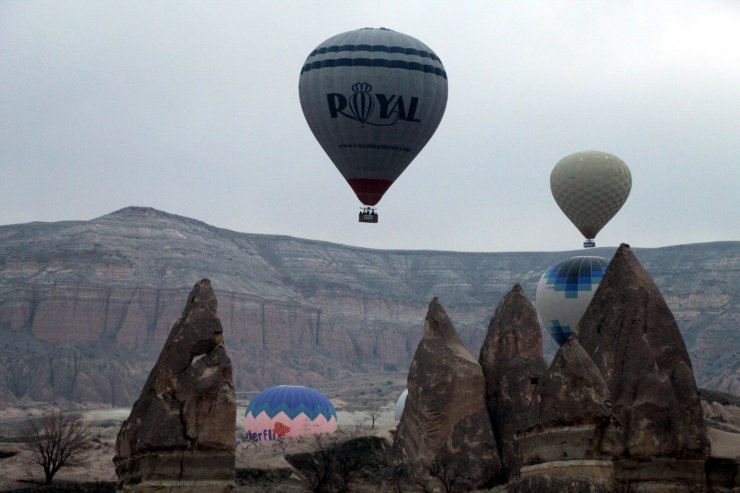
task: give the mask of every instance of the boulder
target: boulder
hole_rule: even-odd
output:
[[[664,457],[671,457],[690,460],[705,460],[709,452],[709,443],[698,392],[689,355],[674,317],[653,280],[636,258],[627,244],[621,244],[608,267],[601,283],[579,324],[579,341],[600,371],[606,383],[613,411],[622,426],[624,455],[634,459]]]
[[[236,410],[231,361],[225,350],[222,325],[216,314],[217,301],[209,280],[203,279],[196,284],[190,294],[181,317],[175,324],[128,418],[122,425],[117,438],[115,462],[118,479],[117,491],[136,492],[226,492],[234,488],[235,440],[235,422]]]
[[[547,367],[544,360],[542,337],[535,307],[526,295],[520,285],[516,284],[512,290],[501,300],[494,313],[489,325],[486,337],[481,348],[479,360],[486,383],[486,402],[503,468],[505,474],[517,473],[520,464],[516,434],[527,422],[533,393],[539,381],[544,375]]]
[[[424,335],[416,350],[408,375],[408,395],[404,411],[398,426],[393,448],[395,455],[405,463],[419,466],[418,474],[429,477],[445,475],[449,478],[458,478],[470,487],[477,487],[494,482],[500,473],[501,464],[485,401],[485,382],[481,367],[461,341],[452,323],[436,297],[429,305],[425,323]]]

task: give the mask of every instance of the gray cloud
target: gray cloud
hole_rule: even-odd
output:
[[[0,224],[42,220],[89,219],[129,205],[147,205],[238,231],[283,234],[371,247],[486,251],[571,249],[580,246],[579,234],[557,207],[549,191],[549,172],[560,157],[583,149],[601,149],[623,157],[633,172],[633,191],[624,208],[596,238],[599,245],[614,245],[623,240],[640,247],[740,238],[740,180],[740,67],[735,60],[740,42],[740,8],[733,2],[712,1],[592,2],[300,2],[7,2],[0,3]],[[386,26],[422,39],[441,56],[449,76],[450,93],[446,114],[434,137],[380,203],[381,223],[367,226],[356,222],[357,199],[315,141],[304,120],[298,100],[297,83],[301,63],[315,46],[335,33],[367,26]]]

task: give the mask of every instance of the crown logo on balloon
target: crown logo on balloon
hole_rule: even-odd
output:
[[[363,127],[373,112],[374,104],[374,97],[370,94],[372,90],[372,86],[365,82],[358,82],[352,85],[352,90],[354,94],[350,97],[349,103],[349,107],[354,119],[361,123]]]
[[[360,82],[353,84],[352,89],[353,93],[369,93],[372,91],[372,87],[370,84],[363,82],[361,83]]]

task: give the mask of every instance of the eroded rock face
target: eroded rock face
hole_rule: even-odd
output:
[[[579,341],[600,371],[607,386],[613,411],[622,426],[622,439],[625,455],[636,459],[663,457],[704,460],[708,455],[709,445],[691,362],[674,317],[652,279],[635,257],[628,245],[622,244],[616,252],[592,301],[579,324]]]
[[[521,430],[518,437],[522,463],[528,465],[550,463],[559,474],[564,474],[563,470],[574,469],[572,461],[580,461],[579,467],[575,468],[579,475],[590,476],[595,479],[609,481],[611,466],[598,461],[610,461],[614,455],[620,453],[619,426],[610,408],[608,388],[598,369],[576,338],[571,338],[559,348],[554,359],[532,397],[532,420],[527,427]],[[565,468],[555,467],[555,462],[571,461]],[[522,476],[528,473],[526,466],[522,471]]]
[[[417,348],[408,376],[408,395],[404,411],[399,424],[394,445],[394,452],[408,464],[420,464],[424,474],[435,468],[442,468],[466,478],[471,488],[492,482],[499,473],[501,465],[485,402],[485,383],[481,367],[464,345],[457,334],[453,325],[436,297],[429,306],[425,322],[425,334]]]
[[[162,491],[194,491],[217,492],[230,491],[234,485],[234,468],[235,452],[234,423],[236,412],[231,363],[224,346],[222,324],[216,315],[217,301],[209,280],[201,280],[192,289],[181,317],[175,324],[145,385],[128,418],[122,425],[117,438],[115,463],[119,481],[117,490],[137,492]]]
[[[487,335],[482,346],[479,360],[486,383],[486,401],[504,471],[508,474],[517,472],[520,463],[516,438],[516,433],[527,423],[532,395],[539,381],[546,371],[546,364],[544,360],[542,338],[535,308],[518,283],[498,305],[489,325]]]
[[[581,346],[576,338],[572,338],[561,346],[536,391],[533,400],[533,407],[536,413],[536,426],[540,428],[559,426],[569,426],[585,424],[605,424],[612,420],[613,416],[610,406],[608,388],[599,370],[589,356]]]

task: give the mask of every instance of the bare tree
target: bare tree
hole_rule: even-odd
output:
[[[378,407],[372,407],[367,410],[368,415],[371,420],[371,429],[374,429],[376,420],[380,415],[382,410]]]
[[[38,421],[28,420],[24,430],[25,441],[32,454],[30,461],[43,467],[47,484],[51,483],[54,475],[64,466],[76,466],[85,465],[87,458],[87,451],[92,447],[90,427],[84,421],[80,415],[66,415],[60,411],[54,410]]]
[[[351,481],[356,472],[362,469],[363,464],[361,458],[356,455],[349,453],[335,453],[332,469],[334,472],[334,481],[336,485],[338,493],[348,493],[351,491],[350,486]]]
[[[335,460],[336,448],[338,441],[338,434],[331,435],[325,434],[315,434],[310,437],[313,450],[311,457],[305,464],[305,468],[302,472],[304,483],[311,492],[317,493],[334,491]]]
[[[384,472],[384,480],[391,485],[396,493],[402,493],[407,490],[407,485],[411,478],[411,470],[410,466],[402,462],[389,463]]]
[[[357,422],[356,423],[354,429],[358,432],[364,434],[362,435],[367,435],[370,429],[370,425],[368,423],[368,419],[369,418],[365,417]]]
[[[283,436],[279,436],[274,442],[275,443],[275,447],[281,451],[284,458],[288,449],[292,442],[292,437]]]
[[[441,483],[446,493],[452,493],[455,489],[456,485],[466,483],[468,479],[462,474],[460,469],[454,461],[448,457],[442,457],[429,464],[428,471],[429,475],[435,478]]]

